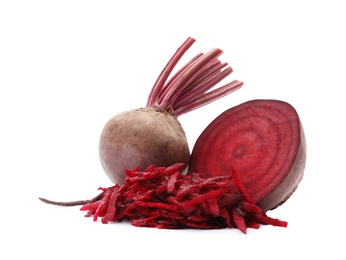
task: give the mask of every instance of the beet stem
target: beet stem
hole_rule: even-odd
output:
[[[167,87],[165,92],[163,92],[159,100],[159,104],[165,104],[169,103],[173,105],[175,101],[179,96],[181,92],[185,89],[194,78],[194,75],[198,74],[199,71],[210,62],[215,60],[218,56],[222,54],[222,51],[218,49],[214,49],[207,53],[203,55],[198,59],[191,64],[185,69],[181,75],[177,76],[173,82]]]
[[[206,91],[207,91],[230,74],[233,70],[229,67],[225,69],[225,70],[212,73],[212,75],[206,78],[196,83],[200,86],[197,88],[193,88],[189,91],[180,97],[179,98],[175,103],[174,109],[175,108],[176,109],[180,107],[182,107],[190,102],[197,100],[204,95]]]
[[[151,106],[157,109],[166,111],[173,116],[177,117],[214,101],[242,87],[243,83],[236,80],[212,91],[207,92],[227,76],[233,72],[232,68],[226,63],[221,63],[217,58],[224,52],[216,47],[205,54],[201,53],[193,58],[172,76],[168,79],[175,66],[185,53],[195,41],[193,38],[188,38],[180,47],[171,58],[160,74],[153,87],[149,95],[147,102],[147,107]]]
[[[184,54],[191,46],[195,41],[195,39],[189,37],[178,49],[166,65],[165,67],[160,74],[155,83],[148,98],[147,105],[147,106],[151,106],[156,105],[157,99],[167,79],[177,63],[181,58]]]
[[[234,81],[229,83],[225,85],[224,86],[209,92],[205,94],[201,97],[198,99],[193,101],[186,105],[182,107],[177,109],[175,112],[175,116],[177,117],[181,115],[189,112],[203,106],[212,102],[237,90],[242,87],[243,84],[244,83],[236,80]]]

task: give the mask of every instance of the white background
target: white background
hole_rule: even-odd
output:
[[[150,0],[142,1],[14,1],[0,1],[0,174],[1,210],[0,217],[1,259],[116,259],[122,257],[145,259],[198,259],[202,257],[216,259],[291,259],[302,255],[324,259],[345,259],[344,245],[345,227],[345,118],[345,73],[346,47],[345,32],[346,19],[343,1],[154,1]],[[264,98],[280,99],[291,103],[298,111],[306,132],[308,155],[304,179],[296,192],[286,204],[267,214],[289,222],[287,229],[263,225],[259,230],[249,229],[246,236],[236,229],[212,230],[163,230],[132,227],[129,223],[102,224],[84,216],[78,207],[64,208],[43,204],[37,198],[41,196],[56,200],[88,199],[96,195],[98,186],[108,187],[112,185],[103,172],[98,159],[98,137],[105,123],[111,116],[124,110],[145,106],[148,94],[159,73],[174,52],[189,35],[197,40],[184,57],[185,61],[201,51],[205,52],[214,47],[220,47],[225,53],[219,58],[230,63],[234,70],[228,80],[238,79],[244,82],[243,88],[216,102],[180,117],[191,147],[204,127],[220,113],[233,106],[251,99]]]

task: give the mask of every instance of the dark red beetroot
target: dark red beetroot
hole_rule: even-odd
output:
[[[236,171],[241,181],[256,203],[261,207],[264,212],[277,207],[287,200],[297,187],[303,176],[306,158],[306,143],[302,125],[295,109],[288,103],[276,100],[252,100],[231,108],[220,115],[204,130],[196,142],[191,155],[189,169],[189,173],[197,172],[203,177],[213,177],[231,174],[230,170],[232,166]]]

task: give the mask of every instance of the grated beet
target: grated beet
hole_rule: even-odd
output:
[[[246,228],[259,228],[261,224],[269,224],[275,226],[287,227],[287,222],[269,217],[255,203],[240,181],[235,171],[231,168],[232,176],[222,176],[203,178],[197,173],[186,175],[180,174],[179,170],[185,168],[186,164],[175,164],[167,168],[150,165],[144,172],[140,172],[138,167],[133,170],[125,170],[126,175],[125,184],[117,184],[108,188],[98,188],[102,191],[98,196],[81,206],[81,211],[87,211],[86,217],[93,216],[94,222],[100,217],[102,223],[117,222],[128,220],[134,226],[176,229],[187,228],[211,229],[226,228],[237,228],[246,234]],[[230,182],[232,177],[237,188],[231,188]]]

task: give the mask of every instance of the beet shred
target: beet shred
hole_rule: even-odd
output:
[[[247,228],[259,228],[261,224],[268,224],[276,226],[287,227],[287,222],[269,217],[257,206],[238,178],[236,172],[230,168],[231,175],[205,178],[196,173],[189,175],[183,175],[178,171],[186,166],[180,163],[165,167],[150,166],[142,173],[138,167],[133,170],[125,170],[126,176],[124,184],[117,184],[109,188],[100,188],[101,192],[97,199],[87,203],[81,207],[81,211],[87,211],[86,217],[93,216],[94,222],[101,216],[101,222],[106,224],[112,221],[118,222],[128,219],[133,226],[163,228],[170,229],[193,228],[205,229],[236,228],[245,233]],[[233,189],[230,184],[232,177],[236,185]]]

